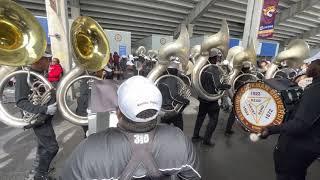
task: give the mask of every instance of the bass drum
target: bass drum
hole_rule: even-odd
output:
[[[300,98],[302,94],[302,89],[294,83],[288,80],[284,79],[271,79],[267,80],[264,80],[264,82],[250,82],[243,85],[236,91],[233,101],[234,105],[234,111],[237,119],[244,128],[249,131],[256,133],[260,133],[262,128],[273,125],[278,125],[282,123],[293,111],[294,107]]]

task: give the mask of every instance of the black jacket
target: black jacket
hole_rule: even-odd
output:
[[[52,118],[54,116],[48,115],[46,115],[47,107],[48,106],[36,105],[35,105],[28,100],[29,93],[30,95],[31,93],[30,88],[27,83],[27,74],[20,74],[16,76],[15,93],[15,98],[17,107],[24,111],[35,114],[39,114],[41,115],[37,118],[41,118],[47,120]],[[56,93],[52,92],[51,97],[51,99],[48,104],[53,104],[55,101],[55,94]],[[31,82],[33,82],[35,78],[36,77],[31,76]]]
[[[79,144],[67,162],[61,173],[60,180],[70,180],[113,179],[118,179],[128,163],[131,157],[132,152],[131,145],[126,135],[118,128],[110,128],[102,132],[90,136],[85,140]],[[180,129],[166,125],[157,125],[155,131],[155,135],[152,142],[151,148],[151,152],[157,167],[163,176],[162,180],[170,179],[172,174],[177,176],[182,179],[196,180],[201,178],[198,172],[199,164],[197,155],[193,145]],[[140,171],[140,165],[139,167],[135,167],[136,171]]]
[[[320,110],[319,106],[320,98],[320,77],[316,77],[313,81],[311,85],[307,88],[306,88],[293,116],[286,122],[278,126],[272,126],[268,128],[271,134],[276,134],[281,133],[280,139],[287,141],[293,141],[296,145],[307,149],[311,151],[320,153]]]

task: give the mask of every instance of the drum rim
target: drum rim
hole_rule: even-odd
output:
[[[233,111],[237,121],[241,124],[241,126],[245,128],[247,131],[256,133],[260,133],[262,128],[265,127],[267,127],[271,125],[278,125],[282,123],[284,121],[285,117],[286,108],[285,104],[282,99],[281,95],[274,89],[272,88],[261,80],[256,81],[258,82],[249,82],[242,85],[237,89],[233,97]],[[237,95],[239,90],[243,88],[244,86],[248,86],[248,84],[256,84],[254,83],[259,83],[263,84],[276,91],[276,96],[281,99],[281,104],[283,108],[277,111],[283,111],[283,119],[282,117],[281,121],[277,121],[277,116],[279,116],[280,115],[276,115],[276,117],[272,122],[265,126],[257,126],[251,123],[246,118],[245,121],[247,122],[252,126],[250,127],[245,124],[243,119],[239,118],[238,112],[236,109],[236,98],[240,95]],[[263,89],[263,90],[267,91],[264,89]],[[268,90],[267,92],[269,93]],[[277,101],[276,102],[277,104]]]

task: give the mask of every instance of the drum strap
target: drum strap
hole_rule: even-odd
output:
[[[152,131],[144,133],[132,133],[124,131],[122,131],[126,136],[130,142],[132,151],[131,158],[127,165],[120,176],[119,180],[130,180],[133,178],[140,178],[145,176],[150,177],[159,177],[161,174],[156,163],[152,154],[152,147],[156,129],[153,129]]]

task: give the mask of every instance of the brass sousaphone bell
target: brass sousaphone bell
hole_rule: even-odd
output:
[[[31,95],[29,98],[30,101],[41,105],[45,105],[50,100],[51,96],[50,92],[53,87],[47,79],[38,73],[26,70],[13,71],[19,67],[32,64],[39,60],[43,55],[47,45],[45,33],[35,17],[27,10],[11,0],[0,0],[0,64],[2,65],[0,68],[0,91],[1,97],[4,95],[4,91],[9,80],[17,75],[26,74],[32,75],[38,79],[37,86],[42,86],[45,90],[44,94],[38,91],[37,92],[36,87],[30,87],[33,93],[37,93],[36,101],[33,101],[35,96]],[[19,127],[21,128],[35,123],[38,115],[34,114],[27,117],[25,116],[21,118],[11,115],[3,105],[3,97],[0,101],[0,120],[6,124],[13,127]],[[28,82],[29,86],[34,84]]]
[[[286,61],[288,67],[293,68],[301,66],[303,64],[303,60],[307,59],[309,57],[310,53],[309,45],[303,40],[301,39],[295,39],[290,42],[287,49],[281,52],[277,55],[275,59],[272,63],[268,68],[265,78],[268,79],[273,78],[277,71],[278,67],[281,63],[281,62]]]
[[[68,89],[70,88],[73,83],[81,79],[101,79],[94,76],[88,75],[80,76],[87,70],[93,72],[95,72],[102,69],[108,64],[110,53],[108,40],[101,26],[95,21],[89,17],[80,16],[72,23],[70,35],[70,39],[72,47],[73,54],[75,58],[76,66],[72,68],[72,70],[66,74],[59,84],[57,91],[57,97],[58,107],[63,117],[67,120],[74,124],[83,126],[88,124],[88,118],[85,116],[81,116],[77,115],[68,107],[66,99]]]

